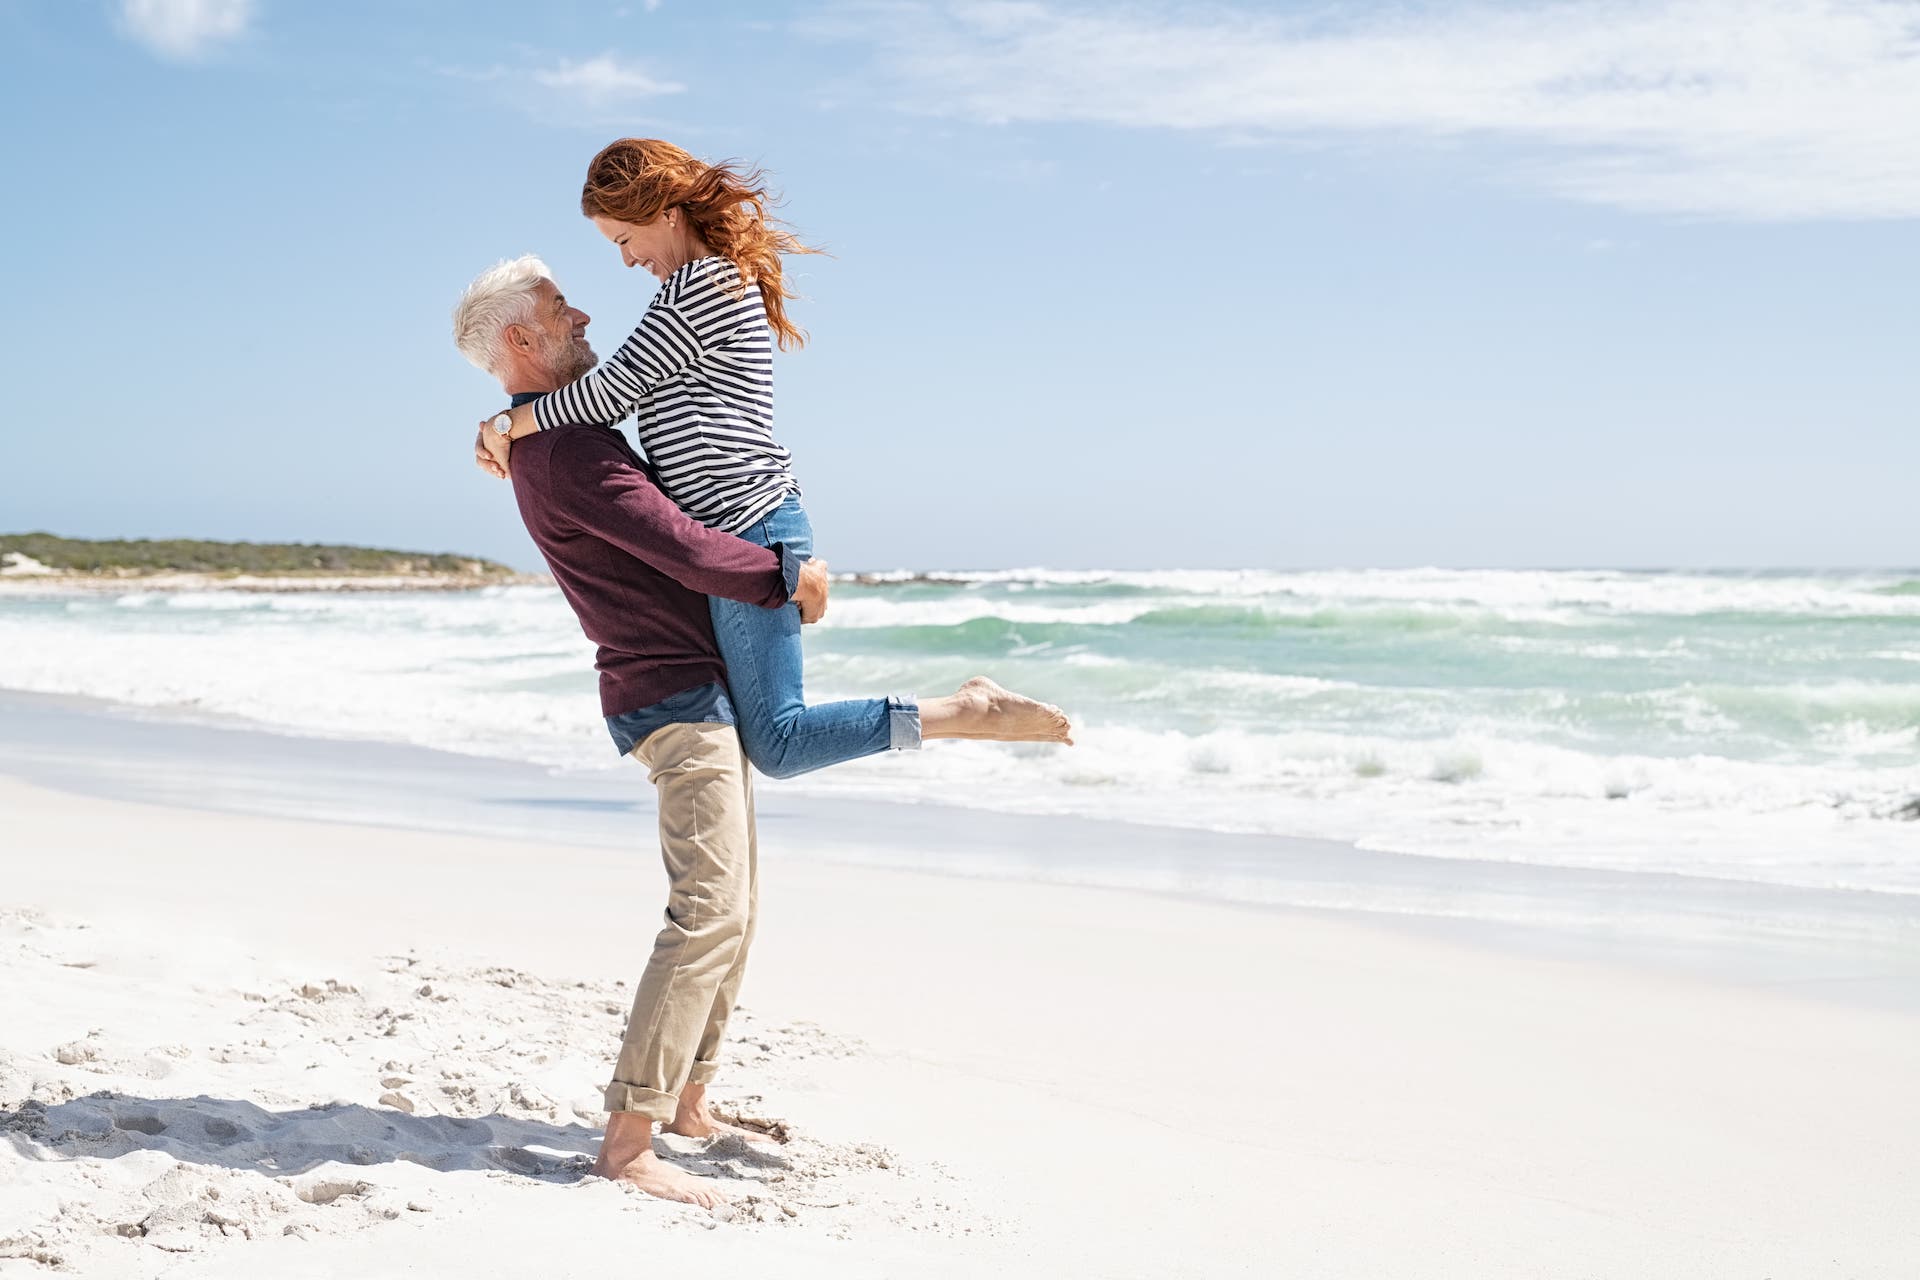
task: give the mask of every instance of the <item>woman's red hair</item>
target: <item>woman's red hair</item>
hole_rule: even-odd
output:
[[[582,214],[637,224],[650,223],[669,208],[680,207],[707,246],[736,265],[744,282],[759,286],[769,323],[782,350],[805,343],[806,333],[787,318],[785,302],[796,295],[788,288],[783,271],[782,255],[819,253],[769,217],[768,208],[774,202],[759,168],[746,169],[734,162],[708,163],[663,140],[623,138],[605,147],[591,161],[581,195]]]

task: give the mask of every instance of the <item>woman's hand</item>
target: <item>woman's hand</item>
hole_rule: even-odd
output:
[[[830,586],[827,562],[816,558],[802,563],[797,586],[791,597],[791,602],[798,606],[803,625],[819,621],[826,611]]]
[[[474,451],[476,465],[489,474],[500,479],[509,478],[508,463],[511,442],[494,430],[490,419],[481,421]]]
[[[506,479],[509,474],[509,458],[511,441],[535,433],[539,428],[530,403],[525,403],[508,410],[511,421],[510,434],[502,435],[491,426],[493,419],[483,420],[475,448],[475,464],[496,478]]]

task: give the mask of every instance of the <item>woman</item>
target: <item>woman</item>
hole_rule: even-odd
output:
[[[512,440],[537,431],[616,423],[633,412],[639,437],[665,491],[694,519],[765,546],[781,543],[804,557],[812,554],[812,532],[788,453],[772,436],[772,342],[784,349],[803,344],[806,336],[787,316],[782,254],[817,252],[771,221],[761,173],[704,162],[668,142],[625,138],[603,149],[590,163],[580,207],[629,267],[642,266],[662,283],[639,327],[606,362],[566,387],[492,418],[482,435],[498,474],[505,475]],[[806,706],[799,613],[793,607],[772,610],[714,597],[711,612],[746,753],[757,769],[784,778],[932,737],[1071,743],[1071,724],[1059,709],[1006,691],[983,676],[967,682],[955,694],[918,704],[906,699],[870,699]]]

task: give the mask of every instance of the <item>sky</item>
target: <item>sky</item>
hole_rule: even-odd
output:
[[[538,568],[506,487],[472,466],[474,427],[504,396],[452,348],[448,313],[468,279],[501,257],[540,253],[606,353],[640,318],[655,282],[620,261],[576,209],[586,160],[613,137],[639,134],[768,168],[793,229],[830,254],[793,262],[809,346],[777,358],[776,434],[793,451],[822,554],[838,569],[1913,566],[1920,563],[1915,279],[1920,279],[1920,4],[1909,0],[1747,0],[1254,4],[941,2],[691,3],[213,0],[0,0],[7,273],[16,293],[0,324],[11,411],[0,481],[0,531],[353,543],[478,554]]]

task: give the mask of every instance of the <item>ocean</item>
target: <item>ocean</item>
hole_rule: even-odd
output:
[[[1329,837],[1388,852],[1912,894],[1920,883],[1920,573],[1529,571],[1029,571],[881,575],[836,583],[829,620],[808,631],[809,698],[946,692],[976,673],[1070,709],[1080,728],[1073,749],[963,742],[869,760],[768,787],[1215,830]],[[113,593],[0,595],[0,687],[110,699],[187,717],[234,718],[290,734],[400,742],[578,771],[622,767],[598,718],[591,652],[556,589],[518,586],[464,593]]]

